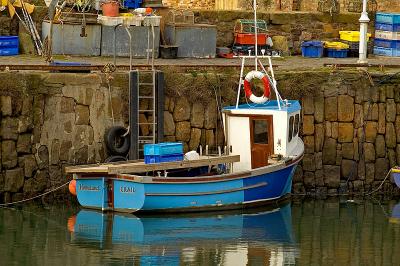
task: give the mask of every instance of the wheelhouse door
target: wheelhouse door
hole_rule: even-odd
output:
[[[251,116],[250,119],[250,128],[251,150],[251,156],[252,169],[262,167],[268,165],[268,158],[273,152],[273,120],[272,116]]]

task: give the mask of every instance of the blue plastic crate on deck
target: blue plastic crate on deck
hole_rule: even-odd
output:
[[[127,8],[135,9],[141,7],[142,1],[143,0],[125,0],[123,1],[123,5],[126,9]]]
[[[375,23],[375,30],[381,31],[394,32],[400,32],[400,24],[389,24],[379,23]]]
[[[393,24],[400,24],[400,13],[389,13],[377,12],[376,15],[376,23]]]
[[[144,152],[145,162],[146,164],[153,163],[170,162],[175,161],[179,161],[183,160],[183,144],[178,142],[164,142],[166,143],[150,144],[145,144],[144,147]]]
[[[18,36],[0,36],[0,56],[5,56],[18,55],[19,53],[19,40]]]
[[[374,54],[377,55],[384,56],[395,57],[399,57],[400,55],[400,49],[389,48],[381,47],[374,47]]]
[[[323,56],[324,47],[323,46],[323,42],[319,41],[306,41],[308,42],[303,42],[301,46],[302,50],[302,56],[305,57],[319,58]]]
[[[326,51],[326,56],[332,58],[346,58],[348,55],[348,49],[337,49],[327,48]]]
[[[375,39],[374,42],[375,46],[378,47],[389,48],[400,49],[400,40],[391,40],[379,39]]]

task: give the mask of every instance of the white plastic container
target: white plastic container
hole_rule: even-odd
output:
[[[160,26],[161,16],[145,16],[143,20],[143,26]]]
[[[120,17],[111,17],[99,15],[97,19],[99,23],[105,26],[115,26],[119,24],[123,24],[124,20],[123,22],[124,17],[118,16]]]
[[[390,40],[400,40],[400,32],[394,32],[384,31],[376,30],[375,33],[375,38],[379,39]]]

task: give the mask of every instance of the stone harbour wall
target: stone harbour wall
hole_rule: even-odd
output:
[[[128,77],[126,73],[114,73],[109,88],[105,74],[73,74],[32,72],[1,72],[0,93],[0,202],[9,202],[32,196],[67,182],[69,178],[63,172],[64,166],[103,162],[108,155],[104,143],[104,134],[107,128],[113,125],[128,125]],[[305,156],[294,177],[293,193],[319,195],[345,193],[360,193],[372,190],[380,185],[390,167],[400,163],[400,78],[379,74],[369,76],[361,72],[320,70],[322,71],[284,72],[276,75],[282,96],[289,99],[301,99],[303,108],[301,134],[305,144]],[[165,70],[166,92],[164,114],[164,141],[179,141],[184,143],[185,151],[196,150],[201,144],[204,150],[206,145],[215,150],[218,145],[223,146],[224,138],[218,111],[220,107],[235,104],[237,85],[237,73],[233,71],[194,72],[178,71],[170,68]],[[390,177],[380,191],[389,194],[400,194]],[[142,115],[140,122],[152,121],[152,117]],[[149,128],[142,125],[141,134],[149,134]],[[140,108],[149,108],[149,103],[143,102]]]

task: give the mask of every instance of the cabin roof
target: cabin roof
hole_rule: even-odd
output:
[[[286,112],[291,113],[301,110],[301,106],[298,100],[288,100],[288,106],[282,106],[282,103],[281,106],[281,110],[279,110],[278,106],[278,102],[275,100],[271,100],[263,104],[259,104],[249,103],[239,105],[238,108],[239,110],[244,111],[249,110],[247,111],[256,110],[263,111],[261,110],[270,111],[282,111]],[[223,108],[223,111],[227,111],[236,110],[236,106],[229,106]]]

